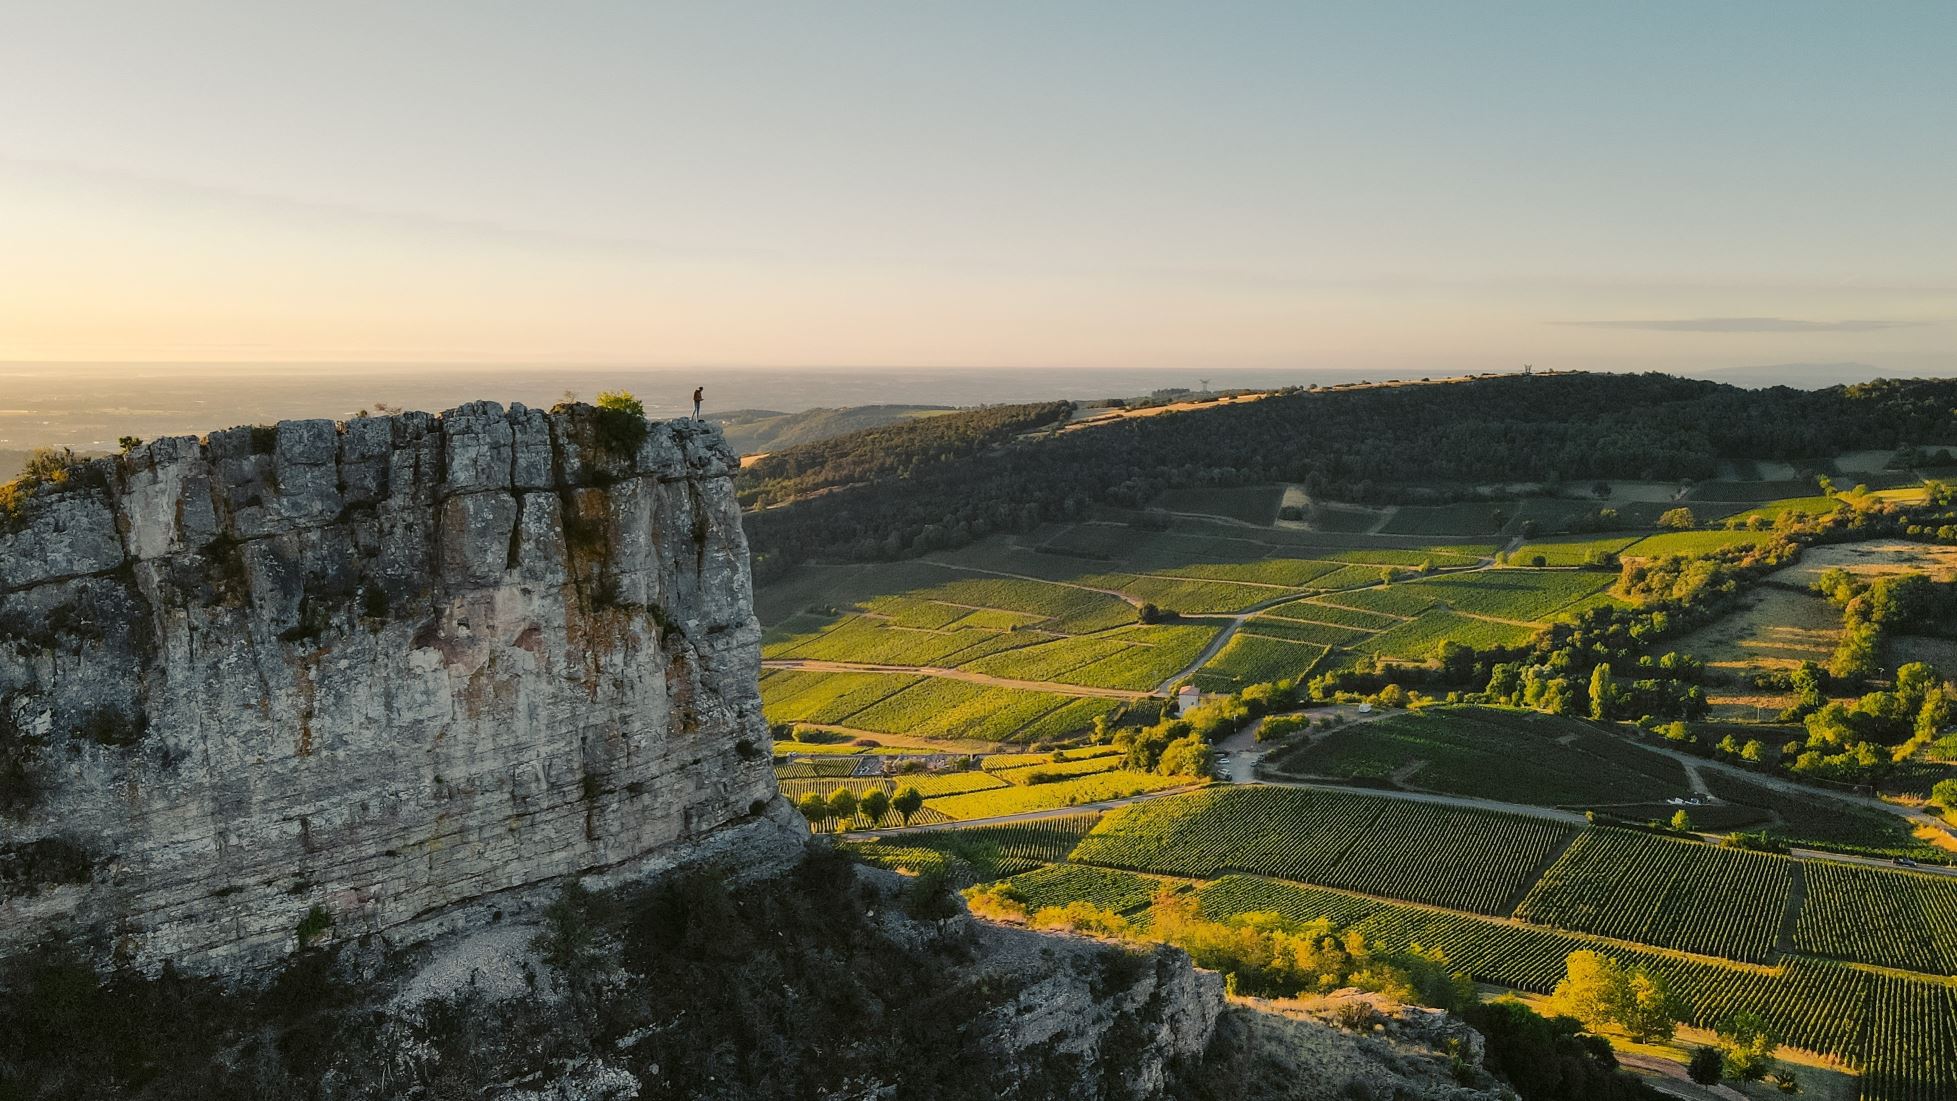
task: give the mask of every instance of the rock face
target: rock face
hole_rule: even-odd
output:
[[[1224,1006],[1222,975],[1194,968],[1183,951],[1163,946],[1141,954],[1122,951],[1089,939],[1036,933],[1005,926],[981,926],[982,968],[1004,981],[1015,979],[1026,983],[1007,1004],[991,1012],[980,1024],[989,1044],[1006,1055],[1033,1096],[1093,1098],[1150,1098],[1163,1096],[1175,1077],[1200,1063]]]
[[[729,826],[783,837],[757,687],[759,651],[744,538],[730,480],[738,461],[711,426],[688,421],[656,424],[579,405],[550,412],[478,402],[441,414],[295,422],[156,441],[123,457],[91,461],[0,514],[0,956],[52,934],[88,933],[125,962],[211,967],[257,961],[289,950],[301,934],[337,939],[466,924],[524,889],[567,874],[674,862],[703,847],[730,848]]]
[[[1400,1004],[1383,995],[1350,989],[1327,995],[1278,1001],[1245,998],[1229,1005],[1218,1024],[1218,1042],[1204,1071],[1208,1097],[1253,1097],[1269,1101],[1514,1101],[1515,1094],[1484,1067],[1485,1038],[1464,1022],[1440,1010]]]

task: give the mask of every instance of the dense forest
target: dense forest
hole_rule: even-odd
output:
[[[899,557],[963,543],[988,533],[1081,514],[1096,502],[1139,507],[1170,486],[1297,482],[1313,494],[1342,500],[1416,502],[1470,496],[1476,483],[1604,478],[1703,479],[1716,476],[1723,461],[1800,460],[1858,449],[1947,444],[1957,433],[1957,381],[1878,381],[1817,391],[1777,388],[1754,390],[1657,374],[1510,375],[1458,383],[1286,392],[1268,398],[1021,439],[1027,431],[1065,416],[1067,404],[992,407],[873,429],[775,453],[741,474],[741,496],[750,507],[748,533],[763,576],[793,560],[813,556],[862,560]]]

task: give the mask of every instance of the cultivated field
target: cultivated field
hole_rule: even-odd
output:
[[[1593,807],[1654,802],[1690,792],[1684,769],[1673,760],[1598,731],[1585,724],[1528,711],[1471,707],[1438,707],[1391,715],[1381,720],[1345,728],[1272,754],[1264,765],[1277,775],[1394,782],[1403,787],[1475,796],[1499,801],[1550,806]]]
[[[1074,860],[1145,872],[1211,878],[1227,870],[1249,872],[1487,913],[1504,913],[1540,863],[1570,836],[1569,828],[1536,819],[1334,793],[1259,787],[1205,791],[1137,804],[1110,815],[1077,849]]]
[[[1710,846],[1627,831],[1600,829],[1586,831],[1544,875],[1516,910],[1517,916],[1536,923],[1748,962],[1766,962],[1772,957],[1792,886],[1793,862],[1785,857]]]

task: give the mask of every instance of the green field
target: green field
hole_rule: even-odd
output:
[[[1410,661],[1424,661],[1432,657],[1440,643],[1451,641],[1481,650],[1523,647],[1539,631],[1537,627],[1475,618],[1446,610],[1432,609],[1412,620],[1356,642],[1355,648],[1387,657]]]
[[[1401,583],[1328,594],[1315,599],[1315,603],[1373,613],[1380,617],[1410,619],[1435,606],[1439,597],[1431,588],[1408,581]]]
[[[1143,691],[1151,689],[1190,664],[1215,635],[1216,628],[1203,625],[1135,625],[1097,634],[1045,642],[979,659],[964,666],[975,672],[1013,679]]]
[[[1531,922],[1760,964],[1772,958],[1793,882],[1793,862],[1788,858],[1621,830],[1596,829],[1585,832],[1544,875],[1518,908],[1515,915]]]
[[[844,845],[854,856],[881,867],[918,872],[940,869],[961,886],[1017,874],[1044,865],[1061,862],[1101,818],[1096,812],[1049,816],[1030,823],[975,826],[913,831],[872,840],[852,841]]]
[[[1668,532],[1649,536],[1625,548],[1622,553],[1627,557],[1698,556],[1733,547],[1759,545],[1770,542],[1776,537],[1770,532],[1707,530]]]
[[[1051,760],[1008,767],[990,768],[989,774],[1011,784],[1023,785],[1048,782],[1054,777],[1078,777],[1117,770],[1123,765],[1122,757],[1115,752],[1099,756],[1056,761]],[[997,785],[984,785],[988,788]]]
[[[1718,517],[1721,523],[1746,522],[1756,519],[1775,520],[1783,513],[1793,512],[1814,515],[1826,514],[1842,507],[1842,503],[1835,498],[1817,495],[1785,498],[1768,502],[1762,505]]]
[[[1210,878],[1227,871],[1244,871],[1487,913],[1506,913],[1513,898],[1532,880],[1535,869],[1572,833],[1567,827],[1537,819],[1462,810],[1394,799],[1266,787],[1209,790],[1148,801],[1114,812],[1075,850],[1075,861],[1163,874]]]
[[[1305,675],[1326,654],[1326,647],[1253,633],[1249,625],[1231,637],[1219,653],[1196,672],[1195,681],[1205,692],[1233,692],[1249,684],[1299,678]]]
[[[883,777],[867,777],[780,779],[780,791],[791,800],[798,800],[811,793],[827,796],[839,788],[846,788],[859,796],[873,790],[880,790],[889,795],[905,788],[914,788],[927,798],[1002,788],[1008,785],[1009,779],[979,770],[971,769],[944,773],[920,773],[891,778]]]
[[[1372,632],[1357,628],[1293,617],[1298,616],[1308,617],[1313,607],[1293,605],[1286,605],[1272,613],[1262,613],[1247,620],[1243,630],[1266,637],[1275,638],[1327,648],[1347,646],[1367,638]]]
[[[760,685],[769,722],[801,722],[839,725],[847,718],[927,678],[909,675],[873,673],[818,673],[776,669],[765,674]]]
[[[923,677],[915,683],[839,721],[841,725],[879,732],[951,739],[1008,740],[1018,731],[1058,708],[1073,702],[1074,698],[1051,693],[993,687],[939,677]],[[1107,700],[1107,710],[1112,710],[1119,701]]]
[[[1436,602],[1456,611],[1513,620],[1542,621],[1560,608],[1604,590],[1616,579],[1610,574],[1576,571],[1547,572],[1522,569],[1493,569],[1477,572],[1433,577],[1410,584],[1426,591]]]
[[[1124,770],[1114,770],[1034,785],[1018,785],[928,800],[926,806],[956,820],[987,818],[1090,804],[1188,784],[1191,779]]]
[[[1401,782],[1407,786],[1516,803],[1579,807],[1656,801],[1688,793],[1690,783],[1677,761],[1608,736],[1583,723],[1530,711],[1473,707],[1437,707],[1396,714],[1337,730],[1314,742],[1302,742],[1270,755],[1266,767],[1283,774],[1380,781],[1411,768]]]
[[[1600,556],[1616,554],[1642,537],[1636,534],[1607,534],[1561,536],[1534,540],[1519,547],[1508,558],[1510,565],[1518,567],[1536,567],[1534,560],[1538,555],[1544,559],[1542,567],[1573,567],[1588,564]]]
[[[870,732],[985,741],[1044,740],[1078,733],[1092,724],[1094,715],[1112,713],[1121,706],[1121,700],[1070,696],[1051,692],[1002,688],[941,677],[874,673],[838,673],[771,670],[761,681],[765,710],[769,722],[836,725]]]
[[[1703,482],[1691,488],[1685,495],[1685,503],[1697,509],[1697,502],[1725,502],[1755,504],[1812,494],[1816,487],[1815,481],[1804,479],[1786,479],[1782,480],[1716,480]]]
[[[1376,632],[1390,628],[1403,621],[1395,617],[1333,604],[1323,598],[1311,600],[1302,600],[1280,605],[1261,614],[1256,618],[1272,617],[1292,619],[1326,625],[1337,626],[1365,632]]]

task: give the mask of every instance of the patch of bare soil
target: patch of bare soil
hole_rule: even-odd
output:
[[[1751,675],[1766,671],[1792,669],[1805,660],[1826,663],[1839,637],[1839,613],[1822,597],[1765,586],[1756,590],[1745,606],[1682,638],[1675,648],[1699,657],[1732,681],[1709,689],[1708,696],[1712,718],[1749,718],[1761,711],[1776,712],[1792,704],[1792,695],[1763,692],[1746,683]]]
[[[1921,572],[1941,581],[1957,580],[1957,547],[1924,544],[1895,540],[1870,540],[1859,542],[1805,548],[1799,562],[1775,573],[1771,579],[1805,587],[1828,568],[1839,567],[1854,573],[1869,575]]]

